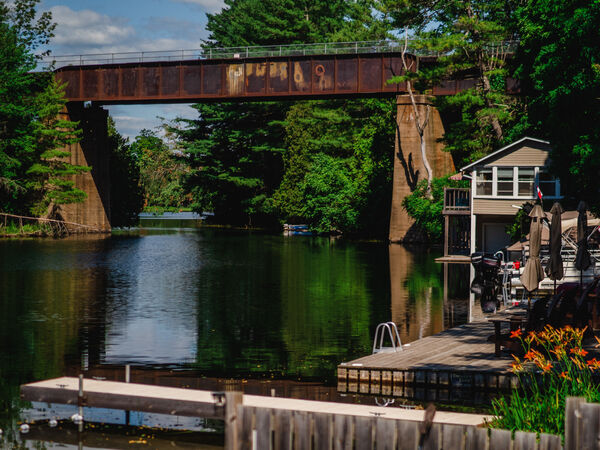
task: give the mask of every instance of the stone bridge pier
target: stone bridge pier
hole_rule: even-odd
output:
[[[409,95],[398,95],[397,100],[397,122],[394,155],[393,189],[389,233],[389,242],[419,242],[423,240],[414,223],[402,206],[402,202],[405,197],[413,192],[418,182],[427,179],[427,174],[421,154],[420,143],[420,138],[415,125],[414,109]],[[416,102],[419,113],[423,120],[429,106],[429,121],[424,134],[426,144],[428,160],[433,172],[434,177],[438,177],[453,173],[455,169],[451,154],[443,150],[444,144],[440,142],[444,132],[443,124],[438,110],[430,104],[426,95],[416,95]]]
[[[66,119],[79,122],[79,127],[82,131],[81,140],[77,143],[68,145],[66,149],[70,152],[69,163],[76,165],[88,165],[92,170],[74,176],[75,185],[87,194],[87,198],[84,202],[64,205],[60,206],[60,214],[65,221],[89,226],[100,232],[111,232],[110,215],[110,179],[107,122],[108,112],[99,106],[84,107],[83,102],[70,102],[63,114]]]

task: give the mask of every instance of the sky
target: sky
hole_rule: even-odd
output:
[[[223,0],[42,0],[39,7],[40,11],[51,11],[56,25],[55,36],[50,46],[51,52],[55,55],[74,55],[94,53],[194,49],[199,47],[202,40],[207,38],[208,34],[205,28],[207,20],[206,13],[217,13],[224,5]],[[122,105],[106,106],[116,123],[118,131],[123,135],[132,139],[144,128],[153,129],[160,126],[161,121],[160,117],[170,120],[179,117],[191,118],[196,117],[195,111],[188,105],[178,104],[170,105]]]

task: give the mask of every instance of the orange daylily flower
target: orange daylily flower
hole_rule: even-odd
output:
[[[510,336],[510,338],[517,338],[521,336],[522,334],[522,333],[521,329],[516,329],[518,330],[511,331]]]
[[[512,355],[514,360],[515,360],[512,364],[512,370],[515,374],[516,373],[523,371],[523,366],[521,363],[520,359],[514,355]]]
[[[570,379],[565,371],[563,371],[559,376],[562,378],[569,380]]]
[[[570,348],[570,353],[579,356],[584,357],[589,353],[585,350],[580,348],[572,348],[571,350]]]
[[[532,350],[530,350],[524,355],[524,359],[529,360],[534,360],[536,357],[536,352]]]
[[[592,359],[587,361],[587,363],[588,367],[592,370],[600,369],[600,361],[599,361],[595,358]]]

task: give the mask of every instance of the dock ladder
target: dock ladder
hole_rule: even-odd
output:
[[[390,321],[391,322],[380,323],[377,327],[375,333],[372,354],[382,353],[389,353],[401,351],[403,350],[401,343],[401,341],[397,327],[395,323]],[[391,347],[386,347],[383,346],[386,334],[391,342]]]

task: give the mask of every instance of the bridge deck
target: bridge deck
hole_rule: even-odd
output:
[[[392,95],[405,93],[405,84],[388,84],[387,80],[404,72],[400,52],[384,53],[247,58],[238,59],[165,61],[67,66],[62,67],[56,71],[57,78],[67,84],[66,95],[69,101],[93,101],[103,104],[152,103],[284,99],[354,97]],[[433,95],[443,95],[452,94],[474,85],[474,79],[461,80],[451,80],[433,88]],[[416,56],[407,55],[408,63],[413,69],[420,63]]]

